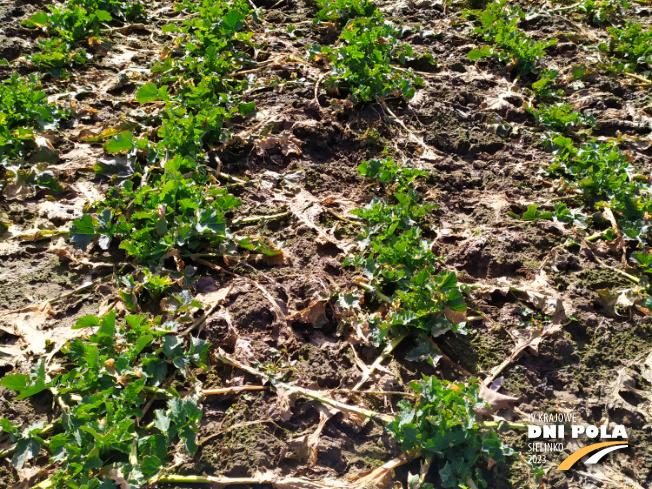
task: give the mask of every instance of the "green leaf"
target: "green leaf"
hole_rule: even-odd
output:
[[[138,355],[153,341],[153,335],[145,335],[141,336],[137,339],[131,352],[130,351],[131,356],[135,358]]]
[[[442,482],[442,488],[454,488],[459,487],[459,479],[455,473],[449,461],[447,461],[445,465],[439,472]]]
[[[22,469],[26,461],[27,461],[37,456],[40,450],[41,446],[39,442],[33,438],[21,438],[16,445],[15,452],[12,458],[12,464],[18,469]]]
[[[223,215],[214,209],[198,210],[198,221],[196,225],[196,230],[200,233],[209,230],[216,233],[223,233],[226,229],[226,223]]]
[[[118,292],[120,297],[125,304],[126,308],[130,311],[138,311],[139,307],[138,302],[136,295],[132,292],[128,292],[120,290]]]
[[[191,347],[192,357],[193,363],[201,367],[205,367],[208,363],[208,352],[211,345],[210,342],[195,337],[191,337]]]
[[[229,195],[220,196],[217,200],[217,202],[221,210],[225,212],[229,210],[233,210],[242,205],[242,201],[234,196],[229,194]]]
[[[49,20],[49,15],[45,12],[38,12],[30,18],[23,21],[22,24],[23,25],[30,28],[39,27],[44,27],[48,24]]]
[[[71,329],[81,329],[85,328],[98,326],[100,324],[100,320],[97,316],[93,315],[87,315],[79,318],[76,323]]]
[[[70,436],[63,434],[57,434],[50,439],[49,447],[50,453],[51,451],[53,461],[59,461],[64,459],[66,455],[64,447],[70,442]]]
[[[448,292],[446,300],[446,306],[453,311],[459,312],[463,312],[467,310],[467,307],[462,294],[459,288],[454,288]],[[461,328],[466,324],[461,322],[458,326]]]
[[[161,27],[161,31],[166,34],[168,33],[177,32],[179,31],[179,27],[175,24],[166,24],[168,25],[164,25]]]
[[[165,380],[167,376],[168,366],[164,361],[160,360],[156,360],[147,364],[146,369],[147,373],[151,376],[152,381],[152,385],[156,386],[160,386]]]
[[[168,406],[170,410],[171,416],[175,424],[180,425],[184,425],[186,418],[186,413],[184,407],[184,403],[182,399],[178,398],[175,398],[168,400]]]
[[[533,204],[528,206],[527,211],[523,214],[522,219],[526,221],[532,220],[543,219],[552,219],[552,212],[540,212],[537,205]]]
[[[20,390],[20,394],[16,398],[17,400],[21,400],[41,392],[47,389],[49,384],[46,384],[45,359],[43,359],[30,370],[30,379],[33,383],[26,382],[26,387]]]
[[[156,231],[159,236],[162,236],[168,233],[168,224],[166,219],[158,219],[156,222]]]
[[[69,234],[71,242],[77,247],[85,250],[91,242],[95,232],[92,218],[88,215],[85,215],[74,221]]]
[[[559,136],[555,138],[554,137],[553,142],[559,146],[564,147],[571,147],[573,144],[572,139],[561,136]]]
[[[94,12],[100,22],[108,22],[112,21],[112,17],[109,12],[108,12],[104,10],[95,10],[95,12]]]
[[[16,432],[20,427],[20,423],[14,425],[6,418],[0,418],[0,431],[9,434]]]
[[[36,384],[29,386],[24,390],[20,394],[20,395],[15,398],[18,400],[22,400],[37,394],[47,389],[48,387],[44,381],[38,381]]]
[[[23,432],[22,436],[26,438],[31,435],[37,435],[41,433],[43,429],[46,425],[45,419],[40,421],[36,421],[30,424]]]
[[[0,385],[1,385],[11,390],[19,391],[23,391],[27,387],[29,378],[26,374],[14,374],[12,375],[5,375],[0,381]]]
[[[94,336],[97,342],[105,346],[111,345],[114,339],[116,318],[116,312],[117,311],[113,310],[103,316],[100,321],[100,326],[98,332]]]
[[[469,52],[468,57],[469,61],[474,61],[480,58],[490,56],[492,55],[492,48],[488,46],[486,46],[480,49],[475,49]]]
[[[141,460],[140,467],[147,479],[151,479],[154,475],[158,474],[163,466],[164,465],[159,457],[154,455],[147,455]]]
[[[183,356],[183,350],[181,347],[184,341],[182,338],[177,337],[168,335],[163,337],[163,350],[164,354],[167,359],[173,359],[180,356]]]
[[[222,20],[223,24],[229,28],[234,30],[238,30],[242,28],[242,20],[244,20],[244,16],[239,12],[235,10],[231,10],[224,16]]]
[[[159,409],[155,411],[155,415],[154,426],[162,432],[162,433],[168,435],[171,423],[170,419],[167,415],[164,410]]]
[[[256,106],[255,102],[251,102],[247,103],[241,103],[238,105],[238,109],[241,115],[246,116],[248,115],[255,110]]]
[[[107,143],[105,148],[108,153],[122,153],[131,151],[135,146],[133,139],[133,134],[129,131],[123,131],[118,135],[113,138]]]
[[[141,88],[137,91],[136,98],[140,104],[144,104],[148,102],[159,100],[158,89],[156,84],[152,83],[147,83],[139,87]]]
[[[449,273],[442,272],[440,275],[441,279],[440,286],[443,289],[451,289],[457,287],[458,283],[457,278],[454,272],[447,272]]]
[[[184,443],[184,447],[187,453],[191,454],[191,455],[195,453],[198,447],[195,440],[196,434],[190,426],[183,426],[179,431],[179,435],[181,439],[182,439]]]
[[[433,366],[437,365],[442,356],[441,351],[434,345],[433,341],[428,338],[420,338],[416,347],[406,354],[406,360],[414,362],[421,361],[426,361]]]
[[[99,366],[99,360],[100,356],[98,348],[94,345],[87,345],[84,353],[83,358],[89,368],[93,369]]]
[[[361,296],[357,294],[353,293],[347,293],[340,295],[338,301],[341,308],[354,310],[355,309],[360,309],[360,304]]]

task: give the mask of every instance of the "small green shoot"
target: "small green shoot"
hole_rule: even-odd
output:
[[[374,2],[369,0],[317,0],[316,4],[319,9],[313,22],[315,23],[322,22],[334,22],[340,26],[344,26],[350,20],[355,18],[381,16]]]
[[[479,396],[479,386],[476,379],[470,379],[468,384],[454,383],[424,376],[423,381],[410,383],[410,388],[419,394],[414,404],[406,401],[399,402],[400,413],[395,420],[387,426],[387,431],[395,436],[405,451],[419,452],[423,456],[435,456],[442,487],[447,488],[470,487],[469,480],[481,487],[486,488],[488,484],[484,477],[482,467],[487,467],[490,461],[501,463],[515,452],[502,443],[493,429],[483,429],[477,423],[476,409],[482,409],[488,405]]]
[[[532,84],[532,90],[539,101],[544,101],[546,102],[558,99],[564,96],[564,92],[561,88],[557,88],[556,81],[559,75],[558,70],[544,69],[539,72],[539,79]]]
[[[41,427],[29,427],[16,441],[14,463],[20,466],[37,455],[42,447],[48,451],[52,462],[58,465],[57,473],[50,479],[54,488],[96,489],[115,486],[108,471],[120,471],[133,487],[140,487],[160,472],[167,460],[169,448],[178,438],[190,455],[197,449],[195,438],[201,414],[199,392],[182,399],[173,388],[160,389],[165,380],[180,374],[187,376],[193,367],[206,368],[209,343],[196,338],[185,339],[173,335],[171,330],[160,325],[160,320],[151,321],[142,316],[127,316],[122,324],[117,323],[115,311],[102,317],[84,316],[78,320],[75,328],[97,328],[92,336],[73,339],[62,350],[67,362],[60,364],[49,364],[43,359],[27,374],[6,375],[0,384],[19,393],[18,400],[46,391],[51,391],[60,409],[61,418],[57,423],[59,432],[46,439]],[[148,413],[143,412],[148,398],[159,398],[156,409]],[[11,433],[13,428],[3,419],[2,429]]]
[[[548,211],[543,212],[539,211],[538,205],[532,204],[527,206],[527,211],[521,216],[513,212],[509,212],[507,213],[510,217],[521,220],[525,221],[529,221],[541,219],[552,219],[552,213]]]
[[[477,16],[479,24],[472,32],[481,35],[483,40],[492,43],[479,49],[473,49],[467,57],[472,61],[485,57],[494,57],[504,63],[512,66],[514,71],[520,76],[525,76],[538,70],[538,61],[546,54],[545,49],[556,43],[558,39],[552,39],[545,41],[535,41],[518,28],[518,24],[525,16],[519,7],[508,5],[507,0],[500,0],[488,4],[484,12],[470,11],[465,12],[466,17]]]
[[[642,25],[628,22],[624,29],[612,27],[607,28],[610,38],[608,43],[600,43],[599,50],[609,55],[612,59],[608,68],[614,71],[631,73],[638,72],[648,72],[652,67],[652,29],[643,27]]]
[[[548,129],[561,133],[566,133],[580,126],[585,126],[592,127],[595,123],[595,118],[591,115],[586,115],[576,111],[573,106],[563,103],[552,105],[542,105],[535,109],[531,107],[527,109],[535,118],[538,123]]]
[[[362,271],[365,280],[359,284],[391,307],[367,317],[375,344],[383,342],[389,333],[393,338],[405,336],[406,331],[436,335],[449,328],[464,334],[464,322],[456,322],[450,319],[464,315],[466,306],[454,272],[443,270],[440,264],[441,260],[433,253],[420,225],[435,205],[422,202],[413,185],[417,180],[428,175],[420,170],[398,165],[390,158],[383,160],[364,161],[359,167],[360,174],[378,183],[388,198],[375,199],[365,208],[353,211],[364,223],[359,239],[361,251],[344,259],[343,266],[355,266]]]
[[[378,97],[400,96],[411,98],[419,87],[423,87],[423,79],[408,69],[395,67],[394,63],[404,64],[417,57],[410,45],[400,42],[401,31],[376,17],[362,17],[350,21],[341,33],[338,44],[334,47],[315,45],[309,47],[310,59],[326,59],[333,69],[325,84],[333,90],[346,90],[350,95],[351,100],[356,103],[373,101]]]

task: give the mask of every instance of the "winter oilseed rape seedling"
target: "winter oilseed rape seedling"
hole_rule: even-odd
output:
[[[376,97],[403,96],[409,98],[414,95],[416,88],[423,86],[423,80],[410,70],[394,66],[395,63],[404,64],[408,61],[417,58],[410,45],[400,42],[401,32],[378,16],[357,18],[349,22],[341,33],[338,44],[332,47],[328,46],[313,45],[309,47],[310,59],[326,59],[330,65],[331,73],[325,84],[332,89],[345,90],[350,93],[351,100],[356,103],[374,101]]]
[[[14,195],[25,195],[25,189],[37,190],[46,189],[53,193],[60,193],[62,186],[48,166],[56,155],[51,149],[49,141],[43,137],[39,137],[39,132],[57,129],[61,120],[69,115],[69,112],[54,104],[48,102],[46,93],[41,90],[42,86],[39,79],[35,76],[24,78],[14,73],[0,84],[0,190],[5,190],[5,196],[9,195],[7,188],[11,188]],[[49,148],[41,152],[40,146]]]
[[[527,211],[521,216],[513,212],[506,213],[511,217],[521,220],[525,221],[529,221],[541,219],[552,219],[552,213],[548,211],[543,212],[539,210],[538,205],[532,204],[527,206]]]
[[[196,250],[202,240],[209,245],[217,246],[221,243],[228,247],[230,236],[225,214],[239,206],[240,201],[223,188],[210,185],[215,182],[207,172],[198,170],[185,177],[181,172],[182,167],[192,168],[193,162],[177,156],[167,163],[164,174],[150,174],[150,183],[144,183],[136,189],[130,179],[121,188],[110,191],[104,203],[99,206],[96,219],[87,215],[74,222],[70,235],[73,243],[85,249],[96,235],[101,249],[108,249],[112,240],[118,237],[121,249],[141,263],[156,262],[172,249]]]
[[[145,170],[145,176],[137,173],[110,191],[105,202],[97,207],[95,215],[88,214],[74,222],[70,235],[74,243],[85,249],[95,236],[101,249],[107,249],[114,238],[120,239],[120,247],[142,264],[155,264],[171,250],[194,252],[201,246],[218,248],[220,255],[233,252],[236,243],[228,228],[227,215],[240,205],[240,201],[219,184],[214,171],[205,164],[205,152],[214,145],[228,141],[227,121],[236,114],[247,115],[256,108],[253,103],[238,102],[237,94],[247,83],[231,77],[230,73],[240,68],[248,57],[235,46],[247,42],[250,35],[243,31],[249,8],[246,2],[204,2],[181,4],[177,8],[187,8],[198,14],[178,25],[167,26],[164,31],[178,34],[182,55],[174,58],[170,55],[151,69],[161,83],[148,82],[138,89],[135,99],[144,104],[156,101],[165,103],[156,140],[151,142],[145,137],[137,138],[129,131],[122,132],[107,142],[105,150],[115,153],[127,153],[130,159],[142,152],[150,163],[158,162],[161,168]],[[274,255],[280,251],[252,237],[237,239],[239,247]]]
[[[515,452],[503,444],[494,430],[481,428],[477,422],[476,409],[486,408],[486,403],[480,398],[477,380],[471,378],[468,384],[451,383],[447,381],[441,381],[434,377],[424,377],[422,381],[410,383],[410,388],[418,393],[416,402],[399,401],[400,414],[387,427],[387,431],[395,436],[405,451],[419,452],[423,457],[435,457],[442,488],[474,487],[471,484],[486,488],[488,485],[483,475],[483,468],[491,467],[495,462],[504,462],[506,457],[511,455]]]
[[[448,318],[463,314],[466,308],[455,273],[443,270],[439,258],[435,256],[420,224],[433,208],[434,204],[423,203],[413,185],[416,180],[428,176],[425,172],[412,168],[399,166],[392,159],[364,161],[359,168],[359,174],[379,183],[387,198],[374,199],[365,208],[351,211],[363,221],[363,227],[359,237],[360,252],[344,259],[343,266],[354,266],[360,269],[364,278],[359,284],[389,306],[388,310],[369,315],[366,320],[371,328],[373,341],[377,344],[385,340],[388,335],[394,338],[404,338],[409,332],[424,336],[428,334],[436,335],[448,329],[464,333],[464,325]],[[437,353],[431,341],[420,341],[419,347],[409,355],[410,360],[426,359],[432,362],[436,360]]]
[[[576,11],[584,15],[592,23],[599,24],[620,19],[625,13],[627,9],[631,8],[631,4],[625,0],[583,0],[575,4]]]
[[[540,71],[538,80],[532,83],[531,89],[539,102],[549,102],[564,96],[564,91],[558,87],[556,80],[558,79],[559,75],[557,70],[544,69]]]
[[[189,376],[193,367],[206,368],[209,343],[196,338],[184,339],[173,334],[174,323],[160,324],[160,320],[151,321],[142,316],[127,316],[123,324],[117,323],[115,311],[102,317],[84,316],[77,321],[76,328],[97,328],[92,336],[70,340],[62,350],[65,360],[63,364],[42,360],[27,374],[6,375],[0,382],[2,386],[17,391],[19,400],[49,390],[57,402],[62,417],[50,427],[31,426],[18,437],[15,428],[6,420],[0,421],[0,427],[17,441],[14,448],[14,462],[21,465],[38,455],[42,448],[46,449],[53,463],[58,463],[58,472],[50,479],[51,487],[84,489],[113,488],[115,484],[110,475],[111,470],[121,473],[133,487],[139,487],[159,472],[167,461],[169,446],[179,440],[189,454],[197,449],[195,438],[201,413],[198,403],[201,397],[199,390],[183,399],[173,388],[161,389],[163,382],[176,375]],[[149,413],[143,411],[148,398],[160,399],[155,406],[161,406]]]
[[[91,49],[102,44],[97,38],[100,32],[101,23],[109,22],[116,18],[128,20],[135,20],[144,16],[144,9],[142,3],[131,1],[101,0],[71,0],[64,4],[48,7],[49,12],[38,12],[30,18],[23,21],[23,25],[30,28],[40,28],[51,37],[39,40],[39,46],[42,52],[33,55],[29,58],[36,66],[55,69],[64,68],[76,63],[83,64],[92,58],[92,54],[83,48],[76,48],[83,40],[93,36],[94,41],[89,41],[88,45]]]
[[[524,221],[533,221],[541,219],[546,219],[565,224],[570,224],[578,228],[583,229],[587,228],[587,216],[579,209],[568,209],[567,204],[563,203],[555,204],[554,211],[543,211],[539,210],[539,206],[535,204],[528,205],[527,210],[520,216],[513,212],[506,212],[510,217]]]
[[[617,231],[610,229],[599,234],[606,239],[611,240],[618,238],[618,233],[622,234],[623,244],[627,243],[634,251],[629,257],[629,261],[639,266],[643,274],[650,274],[647,250],[650,244],[652,205],[649,177],[638,174],[624,153],[613,143],[599,143],[593,140],[578,148],[574,146],[571,140],[560,136],[553,141],[559,148],[557,156],[550,166],[544,169],[545,173],[559,175],[564,179],[560,191],[576,189],[581,191],[588,208],[598,211],[594,216],[601,214],[603,210],[609,210],[613,215]],[[588,219],[579,212],[563,209],[558,220],[566,219],[586,228]],[[652,292],[649,277],[637,278],[625,273],[624,275],[643,287],[648,293]]]
[[[649,71],[652,66],[652,29],[645,28],[640,24],[636,24],[628,22],[624,29],[613,27],[607,28],[610,38],[608,43],[601,43],[599,46],[600,51],[606,53],[612,58],[611,62],[607,67],[612,70],[616,71],[633,72]]]
[[[37,77],[22,78],[17,73],[13,73],[9,78],[0,82],[0,167],[15,163],[19,163],[25,158],[32,147],[34,138],[39,131],[56,129],[60,120],[68,115],[68,112],[54,104],[48,103],[46,93],[41,90],[42,86]]]
[[[146,267],[143,267],[139,272],[122,276],[117,278],[117,282],[122,286],[119,294],[125,305],[129,311],[139,311],[143,296],[145,292],[151,301],[160,301],[165,294],[171,293],[174,283],[171,277],[164,275],[158,275]],[[201,307],[200,303],[196,303],[197,307]],[[194,306],[193,301],[190,302]]]
[[[652,212],[652,200],[650,200],[650,187],[645,179],[636,178],[636,171],[624,155],[614,143],[601,143],[590,141],[579,148],[575,147],[569,138],[558,137],[554,141],[560,148],[558,155],[551,165],[544,170],[548,173],[560,174],[567,178],[562,189],[575,187],[582,191],[589,205],[595,209],[607,207],[613,211],[625,236],[642,244],[648,243],[649,235],[649,217]]]
[[[539,124],[551,130],[561,133],[567,132],[579,126],[593,126],[595,123],[595,118],[591,115],[586,115],[576,111],[573,106],[564,103],[552,105],[542,105],[535,109],[531,107],[527,109],[534,117]]]
[[[489,4],[484,12],[469,11],[464,14],[468,17],[477,17],[479,25],[471,32],[482,35],[483,40],[495,45],[490,45],[471,51],[468,56],[471,61],[484,57],[494,57],[507,64],[511,64],[515,72],[521,76],[525,76],[538,70],[538,61],[546,54],[545,49],[556,43],[556,38],[545,41],[535,41],[529,36],[518,28],[518,24],[524,15],[520,8],[509,5],[506,0],[500,0]]]
[[[243,64],[250,62],[245,49],[254,47],[251,42],[252,35],[246,28],[248,18],[252,13],[247,1],[238,0],[231,2],[210,2],[206,0],[201,2],[185,2],[176,4],[177,10],[186,9],[195,14],[190,19],[182,21],[181,25],[171,24],[163,27],[163,32],[176,35],[179,48],[177,57],[172,53],[152,69],[164,83],[176,79],[175,75],[193,83],[185,83],[179,86],[182,96],[192,102],[199,102],[202,98],[202,94],[193,95],[195,85],[202,81],[216,94],[238,93],[246,87],[247,81],[228,75],[241,68]]]
[[[360,17],[380,17],[380,13],[377,8],[374,2],[367,0],[317,0],[316,4],[319,9],[313,23],[324,22],[334,22],[343,27],[350,19]]]
[[[238,46],[247,45],[251,36],[244,28],[249,9],[246,3],[206,2],[198,4],[181,5],[200,15],[177,25],[164,26],[163,31],[170,34],[176,34],[182,55],[174,58],[170,55],[151,69],[162,83],[176,83],[172,85],[148,83],[140,87],[135,98],[142,104],[161,100],[165,105],[155,150],[164,160],[178,154],[199,161],[207,148],[226,143],[230,136],[228,121],[237,114],[246,116],[255,109],[255,104],[240,102],[237,95],[248,87],[246,79],[239,79],[230,75],[249,61],[248,57]]]
[[[570,5],[563,5],[555,8],[554,11],[559,12],[566,11],[579,14],[585,18],[591,24],[599,25],[608,22],[616,21],[624,16],[627,9],[631,8],[631,4],[625,0],[581,0],[577,2],[571,0]]]

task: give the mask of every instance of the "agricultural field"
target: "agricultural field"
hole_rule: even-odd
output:
[[[652,2],[638,0],[520,1],[444,0],[184,0],[178,3],[131,0],[69,0],[58,3],[0,0],[0,486],[14,489],[259,488],[295,489],[438,488],[652,488]],[[576,454],[584,446],[612,442],[601,457]]]

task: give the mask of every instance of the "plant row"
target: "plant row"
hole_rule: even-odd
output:
[[[553,219],[580,229],[595,227],[602,230],[601,237],[614,243],[622,239],[631,251],[629,258],[630,264],[639,266],[642,272],[649,273],[652,259],[646,249],[650,246],[650,219],[651,201],[649,176],[641,175],[631,163],[628,155],[620,150],[614,142],[600,142],[593,140],[578,145],[573,140],[579,129],[591,127],[595,122],[594,116],[577,112],[570,104],[563,103],[564,91],[555,86],[556,72],[542,68],[539,63],[546,50],[556,39],[535,42],[519,29],[518,24],[525,16],[519,7],[510,6],[503,0],[488,5],[485,11],[466,12],[466,16],[475,19],[479,26],[473,31],[494,44],[470,52],[469,58],[473,60],[483,56],[493,56],[513,66],[513,72],[522,77],[531,76],[538,77],[531,87],[539,105],[526,107],[538,124],[548,130],[543,143],[554,153],[553,161],[541,170],[543,174],[560,178],[555,185],[556,191],[568,197],[568,203],[556,204],[554,211],[541,211],[534,204],[519,218],[524,220]],[[646,72],[650,65],[652,31],[644,29],[641,25],[627,22],[625,28],[607,27],[611,40],[598,46],[600,50],[610,56],[610,62],[603,66],[618,72]],[[601,8],[606,8],[608,3],[616,10],[626,7],[622,2],[602,2]],[[613,212],[616,222],[611,223],[603,211]],[[643,276],[641,284],[649,292],[648,277]],[[645,305],[652,300],[643,298]]]
[[[60,191],[61,187],[53,172],[47,169],[47,163],[54,155],[50,141],[42,136],[43,131],[51,131],[57,129],[61,120],[68,117],[69,113],[58,106],[48,102],[47,94],[43,91],[40,79],[35,75],[25,78],[13,73],[10,77],[0,83],[0,193],[10,184],[17,188],[27,187],[33,190],[47,189],[52,192]]]
[[[252,12],[246,2],[206,2],[200,3],[189,2],[177,5],[177,9],[193,12],[189,19],[163,27],[163,31],[176,37],[175,43],[177,47],[151,69],[155,79],[139,87],[136,96],[137,102],[154,109],[153,128],[143,127],[140,136],[125,130],[107,142],[106,151],[123,155],[129,162],[129,171],[111,175],[116,184],[108,192],[105,200],[73,224],[70,235],[73,242],[84,249],[94,241],[102,249],[108,249],[114,243],[138,264],[146,265],[160,273],[164,261],[173,255],[210,252],[221,256],[234,253],[239,248],[270,254],[280,253],[269,241],[251,237],[237,237],[230,230],[231,215],[242,204],[222,182],[231,180],[209,164],[208,151],[229,141],[232,135],[229,126],[232,118],[248,116],[255,108],[254,103],[242,101],[241,94],[248,85],[247,78],[235,74],[250,61],[249,53],[254,49],[246,25],[251,19]],[[111,173],[111,167],[101,167],[100,171],[106,175]]]
[[[403,65],[418,58],[410,45],[399,41],[405,31],[401,28],[395,27],[385,19],[374,3],[368,0],[356,0],[352,2],[341,0],[326,1],[322,0],[316,3],[320,9],[316,14],[315,23],[331,23],[341,30],[337,43],[333,47],[316,44],[309,46],[308,51],[311,61],[325,63],[331,70],[325,82],[326,86],[333,92],[346,94],[355,103],[375,101],[377,97],[412,97],[418,87],[423,87],[423,80],[411,70],[396,65]]]
[[[102,24],[117,20],[144,20],[145,11],[142,3],[132,0],[69,0],[63,4],[48,6],[48,12],[39,12],[23,22],[24,26],[41,30],[47,36],[38,40],[39,51],[28,58],[37,68],[50,70],[60,76],[66,74],[65,69],[86,63],[94,58],[93,53],[105,51],[104,42],[99,39]]]
[[[360,174],[370,180],[377,196],[364,208],[352,211],[362,222],[358,243],[359,251],[343,260],[343,267],[354,267],[362,274],[355,282],[364,292],[363,297],[354,291],[340,295],[340,309],[350,325],[362,324],[376,345],[388,343],[393,350],[404,338],[411,337],[417,346],[406,355],[408,361],[424,361],[436,365],[442,354],[431,339],[449,331],[465,335],[465,313],[467,308],[461,287],[454,272],[443,269],[442,260],[432,252],[432,233],[427,222],[436,204],[423,201],[418,190],[418,184],[429,176],[419,169],[399,165],[388,159],[363,161],[358,169]],[[503,462],[513,451],[500,442],[495,431],[481,428],[477,422],[476,411],[486,407],[486,403],[480,398],[478,381],[472,378],[464,384],[440,381],[434,377],[425,377],[422,381],[409,384],[418,394],[416,402],[399,402],[400,414],[386,427],[409,453],[417,453],[435,463],[442,487],[487,487],[483,469],[490,461]],[[429,488],[433,486],[416,477],[413,487]]]
[[[7,375],[0,381],[0,385],[18,392],[18,400],[49,391],[59,408],[60,417],[50,424],[36,422],[24,428],[5,419],[0,419],[0,427],[15,444],[3,456],[12,455],[12,464],[21,469],[26,462],[41,457],[42,448],[47,451],[50,461],[57,464],[56,474],[48,480],[47,487],[85,489],[113,489],[121,477],[137,488],[160,473],[169,458],[167,453],[179,442],[191,455],[197,448],[196,439],[201,413],[199,403],[202,398],[201,384],[196,381],[195,373],[207,367],[209,344],[201,339],[176,335],[179,323],[147,319],[143,316],[128,316],[119,324],[114,310],[103,317],[85,316],[77,321],[75,328],[97,328],[93,335],[70,340],[61,351],[61,362],[41,360],[26,374]],[[194,383],[194,388],[183,397],[169,384],[173,382]]]

